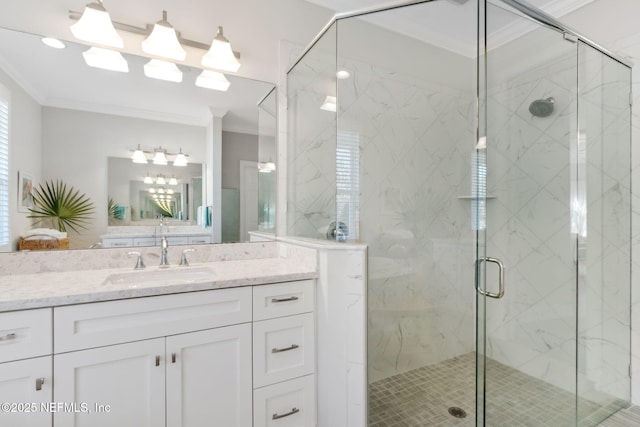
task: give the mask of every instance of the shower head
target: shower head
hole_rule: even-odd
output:
[[[529,107],[529,110],[532,115],[536,117],[547,117],[552,113],[554,109],[555,100],[553,97],[549,97],[545,99],[539,99],[532,102]]]

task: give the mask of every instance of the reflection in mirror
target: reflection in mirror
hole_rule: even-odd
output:
[[[10,224],[11,250],[15,250],[20,236],[33,227],[28,210],[18,205],[17,175],[32,177],[34,185],[49,180],[60,180],[86,194],[96,207],[90,224],[78,233],[69,232],[70,248],[87,248],[109,237],[130,234],[119,245],[154,244],[158,232],[172,234],[175,243],[247,241],[253,231],[272,231],[275,220],[270,210],[275,200],[275,184],[264,184],[257,167],[266,159],[275,159],[275,147],[265,143],[267,136],[275,141],[275,126],[259,126],[265,108],[257,105],[272,96],[275,110],[275,93],[273,84],[227,75],[231,87],[225,92],[196,87],[195,81],[201,70],[177,64],[184,77],[180,84],[145,77],[143,68],[150,59],[123,53],[130,72],[123,73],[88,67],[82,56],[89,46],[67,42],[65,49],[53,49],[44,45],[40,36],[0,28],[0,91],[7,89],[10,101]],[[150,187],[142,181],[148,175],[152,178],[162,175],[169,180],[174,174],[180,183],[173,190],[174,196],[164,212],[153,197],[146,196]],[[174,154],[181,151],[188,156],[188,167],[173,166],[171,155],[167,166],[152,165],[153,152],[160,148]],[[138,146],[148,153],[148,161],[133,177],[131,157]],[[152,227],[154,236],[133,242],[140,233],[137,227]],[[236,195],[229,202],[224,194],[229,191]]]
[[[250,232],[250,240],[255,241],[266,239],[271,239],[275,238],[276,200],[276,143],[277,122],[276,113],[277,104],[275,87],[259,104],[258,117],[259,174],[258,179],[258,232]]]

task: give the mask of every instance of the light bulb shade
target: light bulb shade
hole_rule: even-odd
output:
[[[170,178],[170,179],[168,183],[173,186],[177,185],[177,179],[174,177]],[[172,189],[171,191],[173,191]]]
[[[230,86],[230,83],[223,74],[218,72],[207,70],[203,70],[201,74],[197,77],[195,85],[201,87],[221,91],[227,91]]]
[[[177,166],[182,167],[187,166],[188,162],[186,156],[180,151],[176,156],[176,157],[173,163],[173,166]]]
[[[124,58],[119,52],[101,48],[93,47],[83,53],[83,57],[88,66],[96,68],[106,69],[107,70],[121,72],[128,72],[129,70],[127,61]]]
[[[146,156],[140,147],[140,145],[138,145],[131,158],[134,164],[135,163],[142,164],[146,164],[147,160]],[[145,177],[145,181],[146,183],[146,179]]]
[[[151,33],[142,43],[142,50],[146,53],[165,58],[182,61],[186,58],[186,52],[179,43],[175,29],[166,21],[166,11],[163,11],[163,20],[157,22],[154,27]]]
[[[168,192],[166,193],[170,195],[174,194],[174,190],[173,189],[169,189],[165,192]]]
[[[155,194],[156,192],[155,188],[151,187],[153,188],[149,188],[148,192],[152,194]]]
[[[202,65],[206,67],[233,72],[237,72],[241,65],[237,58],[235,56],[228,40],[223,35],[223,31],[222,27],[218,27],[218,33],[212,42],[209,51],[202,57]]]
[[[70,27],[71,32],[77,39],[96,44],[117,48],[123,48],[124,44],[122,39],[117,32],[114,27],[109,14],[100,3],[95,2],[87,5],[80,19],[75,24]]]
[[[168,163],[164,150],[156,150],[153,159],[153,164],[160,165],[167,165]]]
[[[155,59],[151,59],[148,63],[144,65],[144,73],[146,77],[179,83],[182,81],[183,75],[182,73],[174,63]]]
[[[337,102],[336,97],[332,96],[326,96],[326,97],[323,104],[321,105],[320,109],[327,111],[334,112],[338,111],[337,110]]]
[[[153,184],[153,182],[152,178],[148,175],[144,178],[144,183],[147,184]],[[151,193],[151,188],[150,191]]]
[[[164,194],[165,192],[166,191],[162,188],[159,188],[157,191],[158,194]]]
[[[167,183],[162,175],[160,175],[157,177],[156,184],[160,185],[164,185]]]

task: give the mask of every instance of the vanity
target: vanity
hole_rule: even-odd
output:
[[[15,426],[185,426],[202,425],[204,419],[209,425],[232,426],[316,426],[316,394],[315,281],[317,273],[311,262],[273,257],[195,262],[189,267],[170,266],[167,270],[152,266],[136,272],[130,259],[122,256],[132,267],[6,275],[0,277],[0,288],[4,291],[0,299],[0,402],[7,402],[0,413],[0,424]],[[118,258],[120,249],[103,250]],[[179,254],[173,247],[172,259]],[[201,259],[213,257],[200,254]]]

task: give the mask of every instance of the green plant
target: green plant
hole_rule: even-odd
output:
[[[93,204],[86,195],[60,181],[55,181],[51,180],[39,185],[33,189],[34,208],[29,209],[31,213],[27,218],[34,218],[39,222],[46,220],[51,220],[60,232],[67,232],[67,227],[77,232],[79,228],[86,228],[85,224],[92,218],[93,210]]]
[[[108,218],[112,218],[115,219],[116,217],[116,209],[118,205],[114,202],[112,198],[109,198],[108,201]]]

